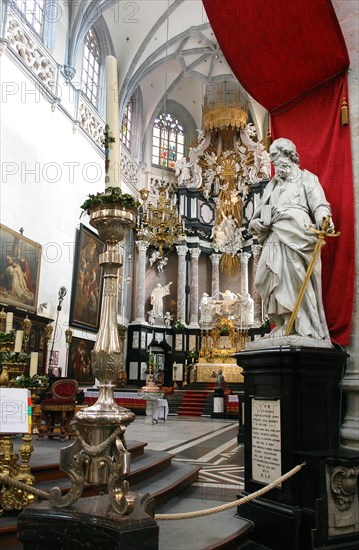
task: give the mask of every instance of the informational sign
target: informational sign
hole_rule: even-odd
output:
[[[11,433],[31,433],[31,394],[29,390],[21,388],[0,388],[0,433],[4,434]]]
[[[272,482],[282,475],[281,468],[281,433],[280,410],[280,400],[261,400],[252,398],[252,480],[267,484]]]

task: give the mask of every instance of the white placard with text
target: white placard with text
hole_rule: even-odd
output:
[[[266,400],[252,399],[252,480],[267,484],[272,482],[282,475],[281,468],[281,433],[280,410],[280,400]]]

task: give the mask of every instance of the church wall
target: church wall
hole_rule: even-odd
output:
[[[59,328],[54,350],[60,350],[59,365],[65,365],[66,351],[64,332],[68,326],[76,232],[81,222],[88,226],[87,215],[80,220],[80,206],[89,193],[95,193],[104,187],[103,157],[80,129],[74,134],[72,122],[58,108],[52,113],[50,103],[36,90],[34,85],[6,54],[1,57],[1,90],[18,90],[11,95],[3,93],[1,108],[1,127],[3,137],[1,148],[1,223],[17,232],[23,226],[25,236],[41,244],[42,252],[38,303],[47,302],[49,306],[42,312],[45,316],[55,318],[59,287],[64,286],[68,289],[59,318]],[[74,330],[74,336],[94,338],[94,333],[84,334],[82,330]]]

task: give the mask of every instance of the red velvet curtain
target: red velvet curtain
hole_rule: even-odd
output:
[[[237,78],[249,93],[271,113],[272,138],[287,137],[295,143],[300,157],[301,166],[317,174],[332,208],[335,227],[343,233],[337,238],[328,238],[322,254],[323,299],[330,332],[333,342],[342,345],[349,345],[354,291],[354,217],[352,164],[349,127],[341,125],[340,113],[342,97],[348,98],[346,72],[349,62],[346,46],[330,0],[203,0],[208,17],[222,51]]]

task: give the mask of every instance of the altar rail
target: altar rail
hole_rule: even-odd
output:
[[[146,400],[139,398],[137,392],[119,391],[114,391],[114,397],[116,404],[123,407],[128,408],[133,412],[137,414],[145,414],[146,410]],[[93,405],[96,401],[99,393],[97,389],[92,390],[88,388],[85,392],[84,403],[86,405]]]

